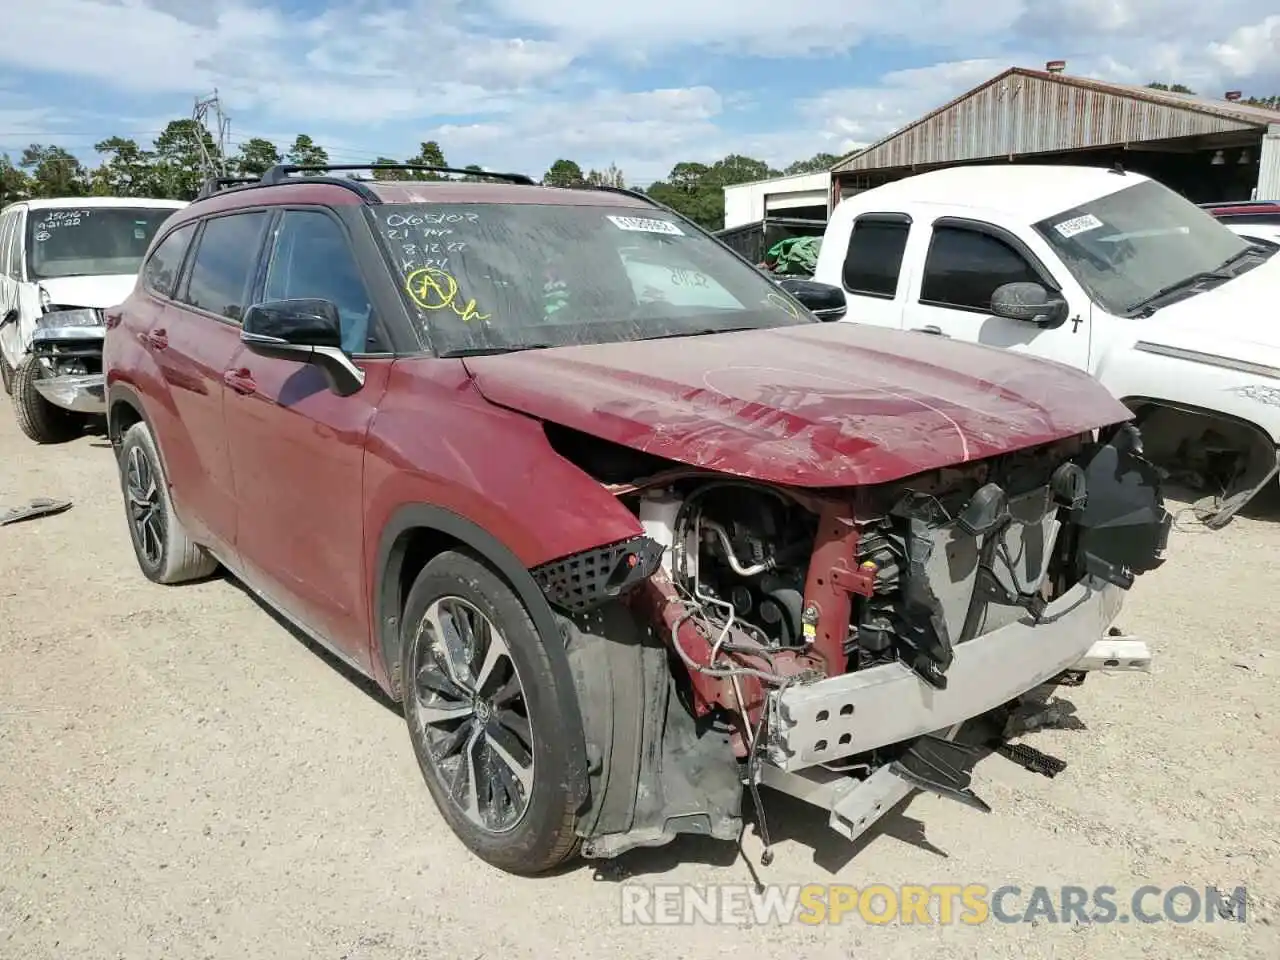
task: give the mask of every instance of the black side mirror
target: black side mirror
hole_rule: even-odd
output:
[[[794,297],[820,320],[831,321],[841,318],[847,312],[847,304],[843,290],[839,287],[804,278],[782,278],[777,281],[778,286]]]
[[[1048,329],[1053,329],[1065,322],[1069,313],[1069,306],[1065,299],[1036,282],[1013,282],[998,287],[992,295],[990,309],[994,316],[1033,323]]]
[[[263,302],[249,307],[242,318],[240,339],[252,353],[268,358],[315,364],[323,371],[333,391],[342,396],[353,394],[363,386],[365,375],[343,351],[340,316],[336,305],[329,301],[320,299],[293,299]]]

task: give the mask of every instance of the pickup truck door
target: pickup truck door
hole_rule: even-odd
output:
[[[820,273],[814,279],[843,287],[848,308],[846,321],[898,328],[903,325],[903,310],[912,272],[904,268],[907,262],[904,257],[911,228],[911,218],[903,212],[864,212],[854,220],[837,278],[832,261],[820,262],[820,271],[824,268],[832,274]]]
[[[907,260],[922,265],[913,274],[906,296],[904,328],[1009,349],[1058,361],[1083,370],[1089,370],[1092,304],[1085,293],[1060,266],[1054,271],[1033,249],[1030,242],[998,224],[956,217],[941,217],[929,225],[917,224],[922,236],[913,239]],[[1055,328],[1045,328],[1030,322],[993,316],[989,310],[992,293],[1002,284],[1032,280],[1065,297],[1070,308],[1066,321]]]

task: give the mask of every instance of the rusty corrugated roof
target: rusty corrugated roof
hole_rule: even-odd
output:
[[[1132,143],[1264,128],[1271,123],[1280,123],[1280,112],[1224,100],[1216,101],[1194,96],[1017,67],[1006,71],[835,165],[834,173],[917,166]]]

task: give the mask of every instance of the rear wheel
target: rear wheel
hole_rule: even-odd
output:
[[[84,421],[80,415],[56,406],[45,399],[36,389],[34,384],[40,375],[40,368],[36,357],[29,355],[21,360],[11,376],[10,390],[19,427],[29,439],[42,444],[65,442],[75,438],[83,431]]]
[[[575,810],[567,787],[570,765],[565,743],[582,732],[573,730],[560,704],[544,642],[563,642],[539,635],[522,603],[509,586],[488,567],[465,553],[445,552],[428,563],[415,580],[406,604],[402,640],[405,714],[413,747],[429,790],[446,821],[467,848],[489,863],[514,874],[542,873],[573,857],[578,848]]]
[[[160,584],[175,584],[210,576],[217,568],[217,561],[189,538],[174,512],[168,487],[150,430],[144,421],[131,425],[122,438],[119,462],[122,488],[131,539],[139,566],[148,579]]]

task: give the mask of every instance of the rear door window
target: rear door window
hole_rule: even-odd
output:
[[[0,215],[0,275],[8,276],[8,252],[13,230],[13,224],[16,218],[16,211],[11,211]]]
[[[217,217],[207,220],[199,240],[186,288],[179,300],[193,307],[237,322],[241,319],[258,258],[259,250],[268,215],[266,211],[251,211]]]
[[[860,216],[854,225],[842,272],[843,285],[851,293],[888,299],[893,299],[896,295],[910,224],[901,217],[871,214]]]
[[[195,230],[195,223],[181,226],[169,234],[158,246],[146,263],[142,271],[144,286],[150,291],[166,298],[171,297],[174,291],[183,259]]]
[[[9,242],[4,267],[6,274],[15,280],[21,280],[23,276],[22,266],[23,232],[23,209],[13,212],[9,230]]]

